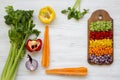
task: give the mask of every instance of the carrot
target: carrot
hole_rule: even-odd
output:
[[[47,25],[45,28],[44,38],[44,42],[42,54],[42,62],[41,63],[43,67],[48,67],[49,65],[49,58],[50,54],[49,56],[50,52],[49,41],[49,29]]]
[[[46,70],[46,74],[50,74],[63,75],[67,75],[80,76],[86,76],[88,72],[87,68],[85,67],[80,67],[76,68],[64,68],[54,69],[50,69]]]
[[[89,53],[92,54],[96,54],[94,55],[100,56],[104,54],[107,54],[112,55],[113,51],[113,48],[109,47],[103,48],[105,47],[96,47],[94,48],[89,48]]]

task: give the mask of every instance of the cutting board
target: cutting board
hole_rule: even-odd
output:
[[[92,62],[91,58],[90,58],[91,54],[89,54],[89,45],[90,45],[90,33],[91,31],[90,31],[90,26],[92,22],[97,22],[97,21],[111,21],[112,24],[112,28],[111,31],[112,31],[112,36],[113,36],[113,32],[114,30],[113,30],[113,19],[110,17],[109,13],[107,11],[104,10],[96,10],[95,12],[92,13],[91,17],[88,19],[88,63],[90,63],[90,64],[100,64],[101,65],[101,64],[106,64],[105,62],[106,60],[103,61],[99,59],[97,59],[98,63],[95,61]],[[113,53],[114,51],[112,50],[112,54],[111,54],[112,61],[108,63],[107,63],[107,65],[112,64],[113,61]],[[114,40],[113,37],[112,37],[112,49],[114,49],[114,47],[113,47],[113,42],[114,42]],[[96,58],[99,58],[99,56],[96,57]],[[103,56],[100,56],[100,57],[103,57]],[[99,63],[100,60],[101,62]],[[97,35],[97,32],[96,32]],[[92,58],[95,59],[95,58]],[[99,31],[98,31],[99,32]],[[104,32],[104,31],[103,31]],[[93,56],[94,57],[94,56]],[[102,59],[102,58],[101,58]],[[103,58],[104,59],[104,58]],[[91,60],[91,61],[90,60]],[[102,63],[101,63],[102,62]]]

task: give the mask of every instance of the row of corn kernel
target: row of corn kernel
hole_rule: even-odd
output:
[[[113,51],[113,48],[109,47],[104,48],[102,47],[98,47],[94,48],[89,48],[89,54],[94,54],[98,56],[106,54],[112,55]]]
[[[89,48],[90,48],[103,47],[104,48],[108,47],[112,47],[112,39],[103,39],[101,40],[90,40],[89,43]]]

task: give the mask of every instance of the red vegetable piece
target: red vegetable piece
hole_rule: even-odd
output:
[[[26,48],[31,52],[35,51],[39,51],[41,49],[42,45],[42,40],[40,39],[33,40],[29,39],[26,44]]]
[[[99,40],[97,39],[105,39],[103,38],[108,39],[112,39],[113,37],[113,33],[110,29],[110,31],[106,31],[102,32],[104,31],[94,32],[90,32],[89,36],[91,37],[89,38],[94,40],[95,39]]]

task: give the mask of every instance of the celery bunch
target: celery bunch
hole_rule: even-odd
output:
[[[33,24],[33,19],[32,21],[33,14],[33,10],[14,10],[12,6],[8,6],[5,8],[6,10],[7,15],[5,17],[4,15],[5,21],[5,23],[10,26],[10,28],[8,32],[8,34],[10,41],[10,49],[8,57],[2,73],[0,79],[1,80],[15,80],[16,75],[18,68],[19,64],[21,60],[24,56],[26,52],[25,45],[27,38],[32,34],[36,34],[37,37],[39,35],[39,31],[35,29],[33,29],[35,26],[35,24]]]

